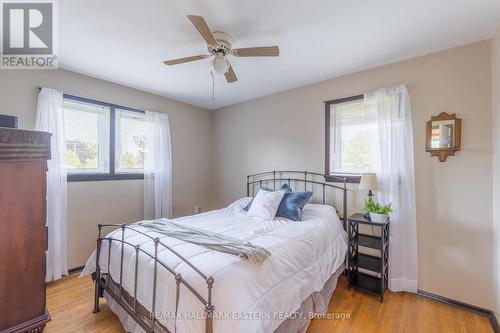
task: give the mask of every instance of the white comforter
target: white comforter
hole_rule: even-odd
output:
[[[249,263],[233,255],[217,252],[140,228],[152,236],[157,237],[183,255],[208,276],[214,276],[213,301],[215,308],[214,332],[273,332],[312,293],[320,290],[328,279],[343,263],[347,248],[346,236],[336,212],[331,206],[312,204],[305,205],[302,222],[295,222],[282,218],[277,218],[273,221],[263,221],[248,217],[243,209],[250,198],[242,198],[226,208],[192,216],[175,219],[175,223],[182,223],[245,240],[268,249],[272,255],[260,266]],[[205,320],[200,318],[203,314],[203,304],[182,284],[177,320],[166,314],[175,314],[175,281],[171,274],[159,265],[156,310],[160,322],[173,332],[175,324],[178,332],[205,332]],[[138,301],[150,311],[152,302],[153,260],[142,253],[139,257]],[[159,259],[170,266],[206,298],[206,282],[187,265],[167,250],[160,249]],[[133,247],[125,246],[123,286],[132,296],[134,283],[135,253]],[[146,237],[128,229],[125,236],[127,242],[139,245],[153,254],[154,244]],[[110,274],[115,281],[119,281],[120,259],[120,244],[114,241],[111,251]],[[103,273],[107,270],[108,243],[103,241],[100,263]],[[89,259],[82,273],[84,277],[95,271],[95,252]],[[122,232],[116,231],[109,236],[119,240]]]

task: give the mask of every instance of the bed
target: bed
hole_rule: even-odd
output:
[[[312,179],[322,175],[301,172],[302,178],[295,177],[294,172],[274,171],[248,176],[247,181],[247,195],[253,194],[254,187],[269,186],[274,188],[284,181],[293,184],[303,182],[304,189],[319,185],[320,203],[307,204],[304,208],[302,222],[296,222],[282,218],[271,221],[257,220],[247,216],[244,208],[251,199],[249,196],[239,199],[225,208],[197,215],[174,219],[175,223],[187,225],[251,242],[268,250],[271,254],[262,264],[254,264],[233,255],[212,250],[158,233],[150,229],[135,224],[127,225],[99,225],[99,233],[96,250],[87,263],[81,275],[93,274],[96,285],[95,294],[95,312],[99,311],[99,297],[105,297],[110,308],[120,319],[126,331],[133,332],[305,332],[313,314],[325,312],[339,276],[343,272],[347,243],[345,231],[335,208],[325,203],[327,188],[343,190],[343,210],[345,215],[346,180],[339,179],[340,184],[329,184]],[[109,227],[119,228],[102,237],[103,229]]]

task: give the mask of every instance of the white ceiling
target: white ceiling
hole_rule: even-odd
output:
[[[492,37],[500,19],[500,0],[283,0],[279,1],[259,0],[152,0],[144,1],[122,0],[59,0],[59,63],[62,68],[147,91],[209,109],[213,109],[314,82]],[[168,67],[161,62],[167,59],[207,53],[205,43],[186,17],[189,13],[204,16],[211,30],[223,30],[234,37],[233,47],[279,45],[281,54],[279,58],[232,58],[231,62],[239,81],[227,85],[223,76],[215,78],[215,101],[211,97],[212,92],[209,59]]]

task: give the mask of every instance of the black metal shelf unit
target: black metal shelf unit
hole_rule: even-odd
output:
[[[358,213],[349,217],[347,226],[349,247],[348,245],[348,276],[349,288],[353,287],[379,296],[381,302],[383,302],[384,292],[387,287],[388,281],[389,236],[389,230],[390,222],[382,223],[373,222],[369,219],[365,218],[363,214]],[[380,236],[361,234],[359,231],[359,224],[369,225],[373,228],[380,228]],[[360,247],[363,247],[376,250],[380,253],[380,256],[374,256],[359,252]],[[360,271],[361,267],[365,272]]]

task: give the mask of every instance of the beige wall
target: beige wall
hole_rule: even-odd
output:
[[[182,103],[108,82],[62,70],[14,71],[3,70],[0,74],[0,114],[18,115],[20,128],[33,129],[35,124],[37,87],[44,86],[61,90],[68,93],[150,110],[165,112],[169,115],[171,128],[173,159],[173,198],[174,212],[176,216],[190,214],[195,204],[206,210],[210,208],[212,133],[212,114],[208,111]],[[124,181],[78,182],[68,183],[68,263],[70,268],[83,265],[95,246],[97,223],[107,222],[112,223],[135,222],[143,217],[143,180]]]
[[[215,112],[214,126],[215,180],[218,205],[223,205],[245,194],[245,177],[248,173],[282,168],[323,172],[324,168],[324,110],[323,101],[361,93],[370,89],[402,83],[407,84],[411,96],[413,116],[417,203],[419,271],[419,289],[487,308],[493,308],[492,233],[492,155],[490,42],[486,41],[302,87],[220,109]],[[425,125],[430,116],[444,112],[457,114],[463,121],[461,152],[442,163],[425,152]]]
[[[494,294],[495,300],[495,310],[497,317],[500,317],[500,25],[496,34],[492,41],[492,56],[491,60],[492,70],[492,93],[493,127],[493,148],[494,152],[493,159],[493,210],[494,238],[493,243],[495,247],[494,254],[494,276],[495,290]]]

